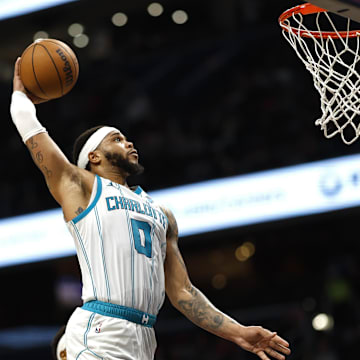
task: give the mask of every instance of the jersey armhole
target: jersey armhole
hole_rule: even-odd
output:
[[[75,224],[79,222],[81,220],[94,208],[98,201],[100,197],[102,190],[102,183],[101,178],[97,175],[95,175],[96,181],[97,182],[96,193],[93,199],[89,205],[85,210],[70,221],[71,222]]]

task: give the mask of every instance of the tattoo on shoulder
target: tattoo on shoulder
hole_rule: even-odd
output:
[[[84,211],[85,210],[81,207],[80,207],[75,211],[76,215],[78,215]]]

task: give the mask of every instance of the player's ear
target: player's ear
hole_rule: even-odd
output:
[[[99,151],[98,150],[94,150],[88,154],[89,163],[93,165],[99,165],[101,161],[101,155]]]

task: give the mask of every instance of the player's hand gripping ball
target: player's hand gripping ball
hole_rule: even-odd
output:
[[[53,39],[38,39],[26,48],[21,56],[20,69],[20,77],[26,90],[37,97],[45,100],[49,100],[62,97],[70,91],[74,86],[78,78],[79,72],[79,67],[77,57],[71,48],[61,41]]]

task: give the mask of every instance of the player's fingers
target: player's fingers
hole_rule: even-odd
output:
[[[280,360],[285,360],[285,356],[272,349],[269,347],[265,349],[265,352],[274,358]]]
[[[285,347],[289,347],[289,343],[285,340],[276,334],[272,340],[277,343]]]
[[[269,334],[265,336],[264,335],[264,340],[268,343],[274,339],[277,335],[277,333],[275,332],[269,332],[268,330]]]
[[[257,353],[258,357],[263,360],[270,360],[264,352],[265,351],[261,351]]]
[[[289,348],[275,342],[276,341],[271,341],[270,344],[271,348],[283,353],[283,354],[288,355],[292,352],[290,350]]]
[[[15,63],[14,72],[14,77],[17,76],[19,76],[20,70],[20,62],[21,58],[19,57],[18,57]]]

